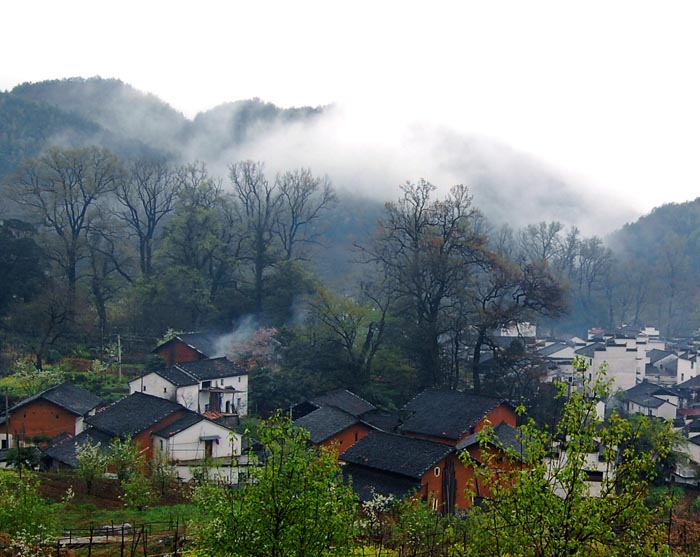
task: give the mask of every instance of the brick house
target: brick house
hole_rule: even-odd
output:
[[[317,446],[333,447],[342,452],[368,434],[373,428],[358,417],[333,406],[323,406],[296,420],[294,424],[307,430],[310,435],[310,442]]]
[[[168,366],[178,363],[189,362],[221,356],[223,355],[217,345],[218,334],[202,332],[193,332],[191,333],[182,333],[177,335],[153,349],[152,353],[156,354],[162,358]]]
[[[374,492],[386,496],[393,495],[397,500],[409,496],[418,497],[428,502],[436,510],[451,512],[457,507],[464,508],[468,506],[464,491],[456,480],[467,475],[467,470],[457,457],[455,448],[445,444],[381,431],[372,431],[342,453],[339,458],[343,466],[344,476],[352,478],[352,485],[362,501],[372,499]]]
[[[7,448],[17,443],[24,445],[40,438],[47,440],[63,434],[73,436],[83,432],[85,419],[94,414],[98,406],[102,405],[102,400],[97,396],[75,385],[66,382],[55,386],[23,400],[12,407],[9,411],[9,418],[0,423],[0,440],[2,448]]]
[[[405,405],[400,412],[402,423],[398,428],[398,432],[409,436],[455,446],[461,441],[480,431],[487,425],[496,425],[504,422],[515,427],[518,418],[513,407],[501,399],[464,393],[459,391],[427,390],[420,393]]]

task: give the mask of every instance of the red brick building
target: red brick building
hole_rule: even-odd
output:
[[[62,434],[73,436],[79,434],[84,428],[84,421],[89,415],[94,414],[97,407],[102,404],[102,400],[97,396],[70,383],[62,383],[21,401],[10,409],[9,415],[0,426],[0,442],[3,448],[18,443],[22,445],[31,444],[42,440],[47,441]]]
[[[177,363],[191,362],[210,358],[214,358],[223,354],[218,354],[217,341],[218,335],[214,334],[199,332],[193,333],[183,333],[177,335],[156,347],[152,352],[163,358],[167,367]]]

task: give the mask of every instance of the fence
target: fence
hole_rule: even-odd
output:
[[[187,553],[187,530],[185,522],[177,522],[150,523],[133,526],[129,524],[112,524],[66,531],[53,543],[49,554],[60,556],[70,555],[67,550],[71,550],[77,556],[98,557],[162,557],[169,556],[176,557],[180,556],[184,557]]]

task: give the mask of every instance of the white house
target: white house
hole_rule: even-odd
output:
[[[146,374],[129,383],[130,394],[140,392],[174,401],[189,409],[201,414],[211,411],[223,414],[246,416],[248,408],[248,371],[226,358],[222,357],[175,364]]]
[[[623,394],[623,398],[626,410],[628,414],[641,414],[666,419],[675,419],[679,403],[679,396],[674,392],[661,386],[645,381],[627,390]]]
[[[159,430],[152,433],[154,454],[157,450],[175,465],[180,479],[189,480],[200,470],[205,470],[212,478],[220,476],[232,483],[237,483],[239,462],[242,452],[241,435],[224,426],[195,413],[190,413]]]

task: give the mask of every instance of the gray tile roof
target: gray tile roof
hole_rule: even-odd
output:
[[[189,333],[181,333],[156,347],[152,352],[158,352],[164,347],[172,343],[178,342],[182,342],[202,355],[206,358],[211,358],[219,356],[217,342],[221,335],[213,332],[193,332]]]
[[[421,481],[417,480],[385,473],[379,471],[369,470],[352,464],[348,464],[343,467],[343,475],[347,482],[350,477],[352,481],[352,488],[358,496],[361,502],[369,501],[373,499],[375,493],[385,496],[393,496],[395,499],[400,500],[418,490],[421,485]]]
[[[142,393],[136,392],[112,404],[96,414],[85,419],[86,423],[106,433],[118,436],[135,435],[158,423],[176,412],[188,413],[188,410],[176,402]]]
[[[338,408],[330,406],[324,406],[296,420],[294,424],[307,430],[310,434],[310,442],[318,444],[326,440],[359,422],[358,418]]]
[[[94,445],[99,443],[101,450],[106,451],[110,444],[111,440],[115,437],[107,433],[97,430],[89,429],[84,431],[72,438],[64,439],[57,443],[43,450],[44,455],[51,460],[76,468],[79,464],[77,457],[77,448],[86,443]]]
[[[52,387],[33,396],[23,400],[14,406],[11,410],[17,409],[37,400],[46,400],[78,416],[83,416],[101,404],[102,402],[101,398],[88,391],[70,383],[66,382]]]
[[[654,395],[658,395],[677,396],[677,394],[661,386],[643,380],[643,382],[623,392],[622,396],[625,400],[646,408],[657,408],[664,404],[666,401]]]
[[[320,407],[325,406],[333,406],[342,410],[354,416],[360,416],[365,413],[376,409],[376,407],[367,401],[355,394],[345,389],[338,389],[315,397],[310,401]]]
[[[404,417],[403,424],[399,427],[399,431],[453,440],[459,439],[475,425],[489,412],[503,402],[502,399],[464,393],[459,391],[448,391],[428,390],[419,394],[405,405],[401,412]]]
[[[648,350],[646,354],[649,359],[649,363],[653,365],[660,360],[674,355],[673,353],[668,351],[657,349]]]
[[[547,346],[536,351],[536,354],[541,357],[548,357],[570,347],[564,342],[555,342]]]
[[[681,389],[700,389],[700,376],[696,376],[676,386],[676,388]]]
[[[165,427],[152,433],[152,435],[167,438],[171,437],[183,431],[196,424],[206,420],[206,418],[198,414],[191,412]]]
[[[583,355],[589,357],[594,357],[596,351],[606,351],[606,345],[600,342],[596,342],[596,343],[586,346],[576,350],[575,354],[579,355]]]
[[[181,370],[200,381],[205,380],[210,380],[248,374],[248,371],[236,363],[231,361],[225,357],[221,357],[176,364]]]
[[[493,428],[493,439],[492,444],[508,452],[514,456],[518,456],[522,461],[524,453],[524,448],[520,440],[520,433],[518,429],[511,426],[504,422],[502,422]],[[456,445],[456,450],[462,450],[480,443],[479,432],[466,438]]]
[[[224,357],[207,359],[190,362],[179,363],[161,369],[154,372],[176,386],[185,386],[198,384],[201,381],[212,380],[248,374],[248,371],[236,363],[231,361]]]
[[[426,472],[455,449],[447,445],[379,431],[372,431],[349,448],[339,456],[342,461],[369,469],[395,474],[419,481]]]

